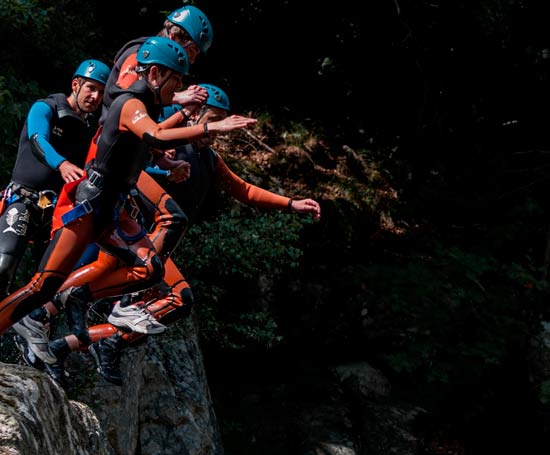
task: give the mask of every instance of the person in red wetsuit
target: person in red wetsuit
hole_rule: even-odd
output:
[[[152,148],[163,149],[173,146],[174,141],[180,142],[248,126],[257,120],[236,115],[202,125],[177,127],[182,117],[179,112],[160,123],[156,122],[162,105],[170,103],[175,92],[181,88],[183,75],[187,74],[189,66],[187,57],[181,45],[165,37],[151,37],[139,48],[136,69],[140,79],[125,90],[121,88],[113,100],[97,143],[97,151],[83,178],[63,186],[64,202],[56,206],[53,237],[36,273],[27,284],[0,302],[0,334],[31,311],[54,297],[58,290],[64,292],[61,301],[65,308],[71,329],[84,345],[90,341],[84,314],[81,309],[95,298],[134,292],[151,287],[162,279],[164,272],[163,262],[143,228],[133,196],[139,174],[150,159]],[[70,273],[87,246],[96,241],[107,254],[94,263]],[[51,353],[42,360],[56,362],[56,357]]]
[[[321,211],[318,202],[312,199],[294,199],[270,192],[247,182],[230,170],[220,155],[211,148],[213,137],[205,137],[175,149],[175,158],[190,162],[191,168],[190,178],[180,183],[171,183],[165,182],[164,187],[184,210],[191,225],[196,222],[204,208],[207,194],[213,189],[225,192],[245,204],[272,209],[311,214],[314,219],[320,219]],[[88,328],[92,343],[88,348],[96,360],[98,371],[106,380],[118,385],[123,384],[119,364],[119,353],[124,347],[137,342],[147,335],[143,333],[136,332],[131,317],[114,317],[112,312],[109,318],[110,324],[101,324]],[[168,259],[165,265],[165,275],[161,285],[148,291],[144,300],[150,302],[143,308],[162,323],[168,324],[187,316],[190,312],[194,302],[192,292],[188,283],[172,260]],[[199,125],[224,119],[228,116],[230,108],[229,99],[224,91],[212,84],[200,84],[207,90],[209,95],[205,105],[192,115],[192,123]],[[66,356],[72,351],[85,350],[87,346],[82,343],[75,335],[71,334],[50,342],[50,347],[59,360],[55,364],[47,366],[50,374],[60,382],[64,379],[63,363]],[[167,116],[180,108],[177,106],[166,108]],[[151,210],[144,210],[146,215]]]

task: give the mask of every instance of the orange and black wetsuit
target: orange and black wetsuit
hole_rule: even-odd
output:
[[[187,160],[191,166],[190,178],[182,183],[166,183],[165,188],[183,209],[192,225],[197,221],[207,202],[207,196],[213,191],[222,191],[245,204],[260,207],[283,210],[288,208],[289,198],[260,188],[245,181],[230,170],[221,157],[210,147],[198,148],[194,145],[189,144],[176,149],[176,159]],[[147,291],[146,301],[155,298],[154,302],[147,305],[147,310],[158,320],[163,323],[170,323],[189,314],[193,304],[193,296],[187,281],[172,260],[168,259],[165,264],[164,285]],[[90,337],[93,342],[111,336],[118,330],[109,324],[100,324],[89,328]],[[136,332],[119,335],[121,341],[127,343],[135,342],[147,335]],[[144,214],[158,213],[155,207],[143,208]]]
[[[117,95],[120,88],[125,89],[131,86],[138,78],[135,69],[137,62],[137,53],[141,45],[146,41],[148,37],[140,37],[126,43],[117,53],[114,59],[114,63],[105,87],[102,111],[100,122],[101,124],[106,117],[113,100]]]
[[[159,117],[153,94],[144,81],[139,81],[126,90],[121,90],[113,102],[97,144],[96,157],[84,177],[75,183],[65,185],[64,191],[74,199],[74,204],[56,206],[54,224],[57,229],[36,273],[26,285],[0,302],[0,334],[32,310],[52,299],[59,289],[68,291],[64,301],[66,305],[92,301],[92,295],[97,298],[128,293],[147,288],[161,280],[164,271],[162,262],[138,221],[130,195],[149,155],[149,148],[144,141],[152,140],[157,148],[173,146],[173,141],[200,137],[204,134],[202,126],[183,128],[164,129],[151,119]],[[94,263],[70,273],[88,244],[96,241],[108,254],[104,254]],[[88,341],[87,331],[83,330],[78,337],[84,342]]]

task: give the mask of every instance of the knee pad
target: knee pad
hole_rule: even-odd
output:
[[[150,277],[151,285],[154,285],[158,283],[163,279],[164,275],[164,265],[161,259],[157,253],[151,259],[150,263],[150,267],[152,272]]]
[[[174,199],[170,198],[166,202],[166,208],[169,212],[172,218],[172,223],[176,226],[178,230],[186,231],[189,223],[186,215],[180,206],[176,202]]]
[[[187,287],[185,289],[184,287],[180,293],[180,294],[183,304],[184,307],[188,307],[189,311],[190,311],[194,304],[194,297],[191,288]]]
[[[169,324],[182,319],[188,316],[191,312],[192,308],[194,304],[194,298],[191,289],[187,287],[182,289],[180,293],[180,296],[182,304],[177,306],[173,306],[173,310],[166,313],[160,320],[164,324]]]

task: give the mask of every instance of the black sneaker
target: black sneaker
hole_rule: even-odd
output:
[[[16,346],[20,353],[21,357],[25,363],[25,364],[41,371],[45,370],[45,365],[43,361],[39,359],[29,347],[29,346],[25,339],[21,336],[17,334],[14,338],[14,342]]]
[[[107,338],[94,343],[87,348],[94,358],[97,366],[98,373],[107,381],[120,386],[122,385],[122,375],[120,369],[120,354],[116,346],[116,342],[111,340],[111,338]]]
[[[53,364],[45,364],[46,371],[51,378],[55,381],[63,388],[67,388],[69,375],[64,368],[64,361],[60,360]]]
[[[63,337],[49,342],[49,348],[56,358],[56,362],[49,364],[45,364],[45,368],[48,375],[58,383],[62,388],[67,388],[68,384],[68,380],[70,377],[69,373],[64,369],[65,360],[71,351],[65,339]]]

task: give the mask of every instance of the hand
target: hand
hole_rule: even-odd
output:
[[[206,89],[197,85],[191,85],[185,90],[180,92],[176,92],[172,100],[173,103],[181,105],[183,107],[189,107],[191,113],[197,108],[206,102],[207,96],[208,98],[208,93]]]
[[[238,115],[232,115],[222,120],[208,123],[208,130],[215,133],[224,132],[228,132],[238,128],[244,128],[257,122],[257,119],[242,116]]]
[[[312,199],[303,199],[301,200],[293,200],[291,206],[291,210],[301,213],[312,213],[313,219],[318,220],[321,218],[321,212],[319,203]]]
[[[66,160],[58,166],[59,173],[60,171],[61,176],[65,183],[69,183],[73,181],[78,180],[84,174],[82,169]]]
[[[189,163],[185,161],[181,160],[180,161],[176,161],[173,163],[177,163],[174,167],[170,169],[170,174],[168,177],[168,181],[176,183],[180,183],[186,180],[190,177],[191,167]]]
[[[171,160],[174,160],[175,156],[175,149],[170,149],[168,150],[164,150],[164,155]]]

